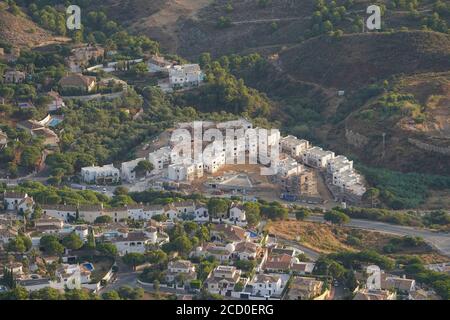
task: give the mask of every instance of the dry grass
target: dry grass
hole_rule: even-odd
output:
[[[284,221],[272,221],[267,224],[266,228],[270,234],[274,234],[278,237],[298,242],[302,245],[306,247],[325,254],[342,251],[358,251],[367,249],[371,249],[383,254],[383,247],[388,244],[390,240],[399,237],[378,232],[355,229],[350,228],[317,223],[293,220],[286,220]],[[435,252],[428,246],[426,245],[416,248],[405,249],[395,254],[388,255],[393,258],[404,256],[418,256],[426,263],[438,263],[448,261],[448,257],[443,256]],[[352,242],[351,239],[356,240],[356,242]]]

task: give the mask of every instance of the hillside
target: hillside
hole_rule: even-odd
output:
[[[364,86],[377,81],[385,79],[397,74],[413,74],[427,72],[436,72],[450,70],[450,35],[435,32],[407,31],[406,32],[384,33],[373,33],[345,35],[340,38],[332,38],[325,36],[312,39],[283,52],[280,56],[281,67],[290,75],[299,80],[311,82],[324,86],[347,90]]]
[[[328,136],[328,142],[342,152],[352,153],[365,163],[402,171],[424,172],[450,176],[450,110],[450,72],[443,73],[429,73],[400,77],[395,80],[381,93],[371,98],[361,107],[350,112],[343,122],[338,125],[335,130],[331,130]],[[386,133],[384,155],[382,133]]]
[[[6,5],[0,2],[0,40],[14,47],[30,47],[43,46],[49,44],[69,41],[69,39],[64,37],[56,37],[50,32],[40,27],[22,12],[18,14],[14,15]]]
[[[281,48],[295,45],[309,38],[335,30],[341,30],[347,33],[362,32],[362,22],[367,6],[374,3],[367,0],[343,0],[319,2],[315,0],[190,0],[158,0],[154,1],[132,0],[106,0],[99,4],[92,4],[93,8],[102,8],[113,17],[121,21],[132,30],[141,32],[161,42],[163,48],[191,59],[204,52],[210,52],[215,56],[234,53],[267,52],[278,52]],[[376,2],[384,7],[383,30],[422,29],[424,25],[431,29],[446,32],[450,19],[447,9],[435,9],[438,0],[407,1],[381,0]],[[440,15],[436,21],[432,19],[434,12]]]

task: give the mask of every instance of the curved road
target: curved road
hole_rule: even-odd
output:
[[[350,227],[381,232],[401,236],[417,236],[423,238],[425,241],[442,254],[450,257],[450,234],[442,232],[433,231],[429,229],[417,228],[398,225],[381,222],[358,219],[352,219],[346,226]],[[312,216],[306,219],[307,221],[318,222],[324,222],[323,216]]]

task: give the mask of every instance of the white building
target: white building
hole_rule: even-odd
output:
[[[234,246],[234,249],[233,256],[239,260],[256,260],[260,247],[259,245],[253,242],[247,241],[243,241],[238,243]]]
[[[100,204],[96,205],[81,205],[78,207],[79,219],[80,219],[89,223],[94,223],[97,218],[103,215],[103,204]]]
[[[165,211],[164,212],[164,207],[161,205],[128,205],[127,207],[128,213],[128,217],[134,220],[141,220],[148,221],[157,215],[163,215]]]
[[[246,213],[244,207],[240,204],[234,203],[234,201],[231,205],[229,212],[229,221],[232,223],[246,224],[247,223],[246,218]]]
[[[209,214],[208,207],[204,205],[200,205],[202,206],[198,206],[195,210],[194,217],[194,221],[199,222],[205,222],[209,221]]]
[[[85,167],[81,169],[81,176],[83,181],[87,183],[107,184],[116,183],[120,181],[120,170],[114,167],[112,163],[101,167],[97,166]]]
[[[167,60],[163,57],[155,55],[151,56],[147,63],[148,67],[149,73],[154,73],[161,72],[168,73],[171,67],[173,66],[173,62]]]
[[[176,65],[169,69],[169,83],[172,88],[194,86],[198,86],[204,79],[204,75],[200,68],[199,64],[186,64],[184,65]]]
[[[352,170],[348,170],[341,173],[339,172],[333,173],[332,177],[332,181],[333,185],[340,187],[342,191],[346,191],[354,194],[358,196],[362,196],[366,192],[366,188],[364,186],[361,181],[361,176],[357,173]]]
[[[172,152],[170,147],[164,147],[150,153],[148,158],[150,162],[151,162],[156,170],[162,170],[165,166],[169,164],[171,160],[171,154]]]
[[[229,266],[219,265],[212,271],[208,277],[205,282],[206,289],[211,293],[225,295],[228,293],[230,294],[234,289],[235,285],[240,281],[241,277],[241,270],[240,270],[233,266]]]
[[[319,147],[313,147],[304,151],[302,156],[302,160],[304,163],[313,167],[320,168],[326,168],[327,164],[327,162],[335,157],[335,156],[334,152],[325,150]]]
[[[128,232],[123,235],[116,238],[112,239],[112,242],[116,247],[118,251],[118,254],[122,256],[128,253],[145,253],[148,245],[152,244],[156,244],[158,239],[157,234],[157,229],[153,227],[149,227],[145,232]]]
[[[219,151],[217,152],[212,152],[214,153],[208,156],[204,157],[203,158],[203,167],[206,172],[212,174],[216,173],[226,162],[226,155],[225,151]]]
[[[300,164],[294,159],[290,157],[287,157],[278,161],[278,168],[277,175],[282,178],[290,177],[290,176],[294,175],[298,175],[304,171],[304,167]]]
[[[28,196],[28,194],[27,193],[15,192],[4,191],[3,196],[3,198],[5,210],[20,212],[26,212],[27,210],[31,211],[33,209],[34,205],[34,201],[32,197]]]
[[[293,157],[300,157],[304,151],[308,149],[309,147],[309,143],[307,140],[299,139],[296,137],[291,135],[287,135],[289,136],[283,137],[280,141],[281,147],[283,152],[285,152],[289,154]]]
[[[203,163],[199,161],[192,162],[188,161],[183,161],[182,163],[178,163],[172,164],[168,166],[168,179],[175,181],[191,181],[203,177]]]
[[[41,205],[44,214],[51,217],[59,219],[65,222],[68,222],[76,217],[77,207],[73,205]]]
[[[275,295],[280,295],[284,288],[282,279],[280,275],[272,274],[256,274],[255,276],[249,284],[252,288],[252,295],[265,297],[269,297]]]
[[[136,178],[136,174],[135,169],[139,163],[140,162],[146,160],[145,158],[138,158],[132,161],[124,162],[121,165],[121,175],[122,181],[128,182],[130,183],[134,182]]]
[[[172,261],[168,263],[168,271],[166,275],[166,278],[168,282],[172,282],[176,281],[178,276],[182,275],[184,277],[186,281],[194,280],[196,277],[195,266],[188,260],[178,260],[176,261]]]
[[[346,156],[340,155],[333,158],[335,159],[330,159],[327,163],[327,169],[328,173],[332,174],[337,173],[341,173],[347,171],[353,170],[353,161],[349,160]]]

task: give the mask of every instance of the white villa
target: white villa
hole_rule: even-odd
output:
[[[256,274],[252,280],[249,284],[252,288],[252,295],[256,296],[269,297],[275,295],[280,295],[284,288],[284,284],[282,279],[280,275],[274,274]]]
[[[81,169],[81,176],[83,181],[87,183],[105,184],[112,183],[116,183],[120,181],[120,170],[114,167],[112,163],[101,167],[97,166],[85,167]]]
[[[205,281],[205,285],[207,290],[212,293],[224,295],[233,291],[236,284],[240,281],[241,277],[241,270],[240,270],[233,266],[229,266],[219,265],[213,270]]]
[[[157,233],[157,229],[153,227],[149,227],[143,233],[142,231],[136,232],[128,232],[115,238],[111,240],[118,250],[118,254],[122,256],[128,253],[145,253],[148,245],[152,244],[156,244],[158,239]]]
[[[230,207],[228,220],[232,223],[246,224],[247,223],[246,218],[246,213],[244,207],[240,204],[235,203],[233,202]]]
[[[172,282],[176,281],[178,276],[182,275],[185,279],[186,280],[194,280],[196,277],[195,266],[188,260],[176,260],[178,261],[173,261],[169,262],[168,266],[168,270],[166,275],[166,279],[168,282]]]
[[[199,64],[187,64],[183,65],[176,65],[169,69],[169,82],[171,87],[174,88],[194,86],[198,86],[204,79],[204,75],[200,68]]]
[[[11,211],[24,212],[28,210],[32,210],[35,204],[33,198],[28,195],[27,193],[15,192],[11,192],[5,191],[3,194],[3,198],[5,210]]]

